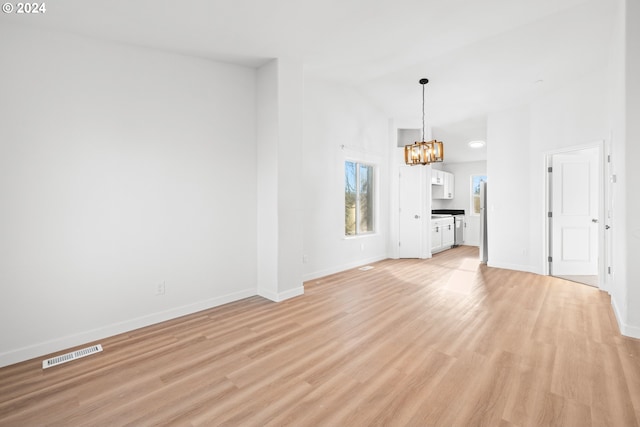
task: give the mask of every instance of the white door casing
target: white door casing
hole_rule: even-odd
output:
[[[552,155],[551,201],[552,221],[551,251],[552,261],[551,274],[556,275],[598,275],[598,201],[599,197],[598,166],[598,152],[596,148],[591,148],[567,153]]]

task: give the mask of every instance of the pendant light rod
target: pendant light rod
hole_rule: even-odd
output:
[[[422,141],[425,141],[425,85],[430,81],[426,78],[423,78],[419,80],[419,82],[422,86],[422,137]]]

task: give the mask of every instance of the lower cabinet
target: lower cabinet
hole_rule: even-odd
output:
[[[433,253],[441,251],[446,249],[450,249],[454,244],[455,240],[455,226],[453,217],[449,218],[445,218],[431,221],[431,252]]]

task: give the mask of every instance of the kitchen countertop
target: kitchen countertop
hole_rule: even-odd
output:
[[[432,211],[432,215],[465,215],[465,211],[462,209],[433,209]]]

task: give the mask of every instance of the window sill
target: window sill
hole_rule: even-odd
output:
[[[353,240],[365,238],[374,237],[379,235],[379,233],[373,232],[371,233],[355,235],[343,236],[343,240]]]

